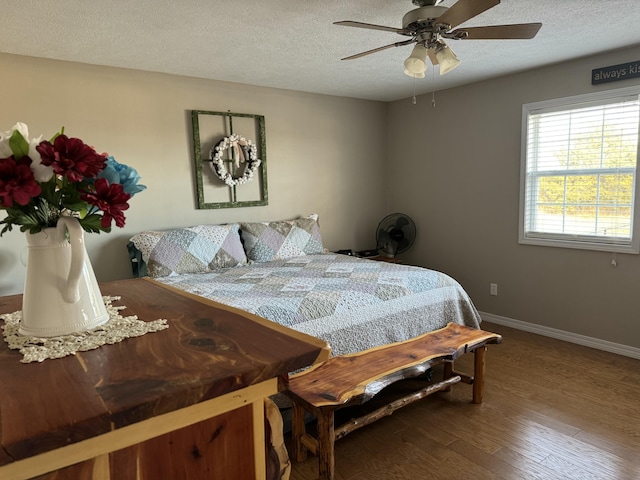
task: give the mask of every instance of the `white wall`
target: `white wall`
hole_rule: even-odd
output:
[[[98,280],[103,281],[131,277],[126,248],[127,239],[139,231],[197,224],[286,219],[314,212],[319,214],[324,243],[329,249],[350,248],[358,249],[371,248],[375,238],[375,226],[385,213],[386,107],[384,103],[302,93],[160,74],[0,54],[0,87],[4,95],[0,114],[0,131],[9,130],[18,120],[27,123],[32,137],[43,133],[47,139],[65,125],[65,133],[82,139],[100,152],[107,151],[121,162],[137,168],[148,189],[131,199],[125,229],[114,228],[110,234],[86,234],[86,243]],[[264,115],[266,127],[269,206],[199,210],[196,203],[190,120],[190,110],[228,111]],[[25,270],[20,258],[25,246],[24,234],[16,229],[0,238],[0,295],[22,292]]]
[[[518,223],[522,104],[639,84],[640,78],[593,87],[591,83],[591,69],[639,60],[640,48],[633,48],[578,60],[436,93],[436,108],[431,107],[431,95],[419,97],[415,107],[408,98],[389,105],[389,145],[388,186],[390,209],[404,211],[414,218],[418,227],[418,240],[407,256],[411,262],[447,272],[460,281],[470,294],[479,310],[497,315],[634,347],[640,347],[640,255],[617,255],[617,268],[611,267],[612,253],[525,245],[518,244]],[[498,296],[489,296],[489,283],[499,284]]]

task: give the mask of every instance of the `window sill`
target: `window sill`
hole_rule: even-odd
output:
[[[580,249],[584,250],[601,251],[615,253],[636,254],[640,253],[640,250],[637,245],[623,245],[611,243],[603,243],[565,240],[546,238],[538,238],[526,237],[524,238],[519,238],[519,244],[542,246],[550,247]]]

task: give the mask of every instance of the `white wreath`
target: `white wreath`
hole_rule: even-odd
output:
[[[212,161],[211,166],[215,174],[226,184],[231,187],[237,185],[246,183],[252,180],[253,176],[261,164],[261,160],[257,158],[256,147],[253,142],[233,133],[230,137],[225,137],[216,144],[212,149],[210,153],[210,157]],[[229,149],[232,150],[236,169],[240,167],[240,163],[246,162],[246,166],[243,175],[235,178],[228,170],[222,157],[224,152]]]

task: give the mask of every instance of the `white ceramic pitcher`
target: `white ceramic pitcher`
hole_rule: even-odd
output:
[[[86,331],[106,323],[109,317],[84,244],[84,232],[77,219],[70,217],[62,217],[58,220],[57,227],[47,228],[36,234],[26,234],[28,249],[27,265],[22,310],[22,317],[19,328],[20,334],[41,337],[50,337]]]

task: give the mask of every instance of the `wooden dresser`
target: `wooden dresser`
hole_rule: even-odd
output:
[[[125,305],[122,316],[135,315],[142,320],[167,319],[170,328],[64,358],[23,365],[20,353],[9,349],[0,338],[0,477],[4,480],[37,477],[41,479],[152,479],[167,478],[237,480],[266,478],[264,399],[278,391],[278,376],[328,358],[330,349],[325,342],[278,325],[253,315],[170,288],[148,279],[132,279],[101,284],[102,295],[122,296],[114,305]],[[7,313],[21,309],[21,295],[0,297],[0,312]]]

